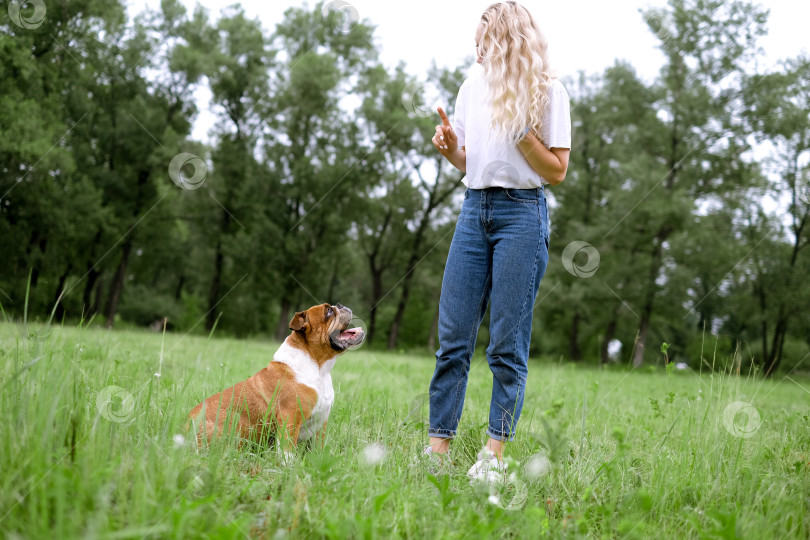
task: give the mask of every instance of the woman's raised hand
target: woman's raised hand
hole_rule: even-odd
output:
[[[458,147],[458,140],[457,136],[453,130],[449,119],[442,108],[439,106],[438,111],[442,124],[436,126],[436,132],[432,140],[433,144],[442,155],[447,156],[454,153]]]

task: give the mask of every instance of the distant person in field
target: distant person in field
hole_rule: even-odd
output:
[[[485,354],[494,378],[487,434],[489,439],[468,474],[474,479],[497,480],[507,467],[502,460],[505,441],[512,441],[524,401],[534,302],[548,262],[549,218],[544,189],[547,184],[556,185],[564,180],[568,165],[571,139],[569,98],[565,88],[549,71],[546,39],[528,10],[516,2],[499,2],[486,9],[474,34],[478,61],[458,92],[452,124],[442,108],[437,109],[441,120],[431,142],[451,164],[467,175],[462,179],[467,188],[445,267],[440,300],[439,339],[435,370],[430,386],[429,443],[424,452],[432,465],[441,465],[456,432],[464,401],[468,374],[478,331],[488,305],[490,309],[490,342]]]

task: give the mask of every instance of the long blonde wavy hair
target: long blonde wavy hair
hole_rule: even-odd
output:
[[[542,132],[544,112],[549,102],[549,88],[553,79],[549,69],[547,54],[548,43],[545,37],[526,8],[514,1],[494,3],[486,9],[481,18],[483,30],[477,49],[485,74],[492,103],[492,128],[500,135],[505,136],[515,144],[522,139],[527,126],[539,137]]]

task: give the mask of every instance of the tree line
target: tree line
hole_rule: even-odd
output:
[[[372,348],[434,347],[442,272],[463,190],[462,177],[429,144],[437,120],[431,105],[441,102],[450,113],[470,63],[411,75],[403,65],[384,66],[376,55],[374,27],[326,4],[288,9],[272,32],[233,5],[214,18],[201,7],[190,13],[176,0],[129,20],[119,0],[79,0],[68,3],[18,4],[0,24],[0,100],[0,303],[6,316],[147,326],[165,320],[170,330],[284,337],[292,312],[325,301],[348,304],[365,323]],[[552,224],[551,261],[536,304],[532,353],[575,361],[648,363],[675,360],[703,366],[734,363],[767,373],[801,366],[810,351],[808,220],[810,213],[810,58],[803,53],[766,72],[757,69],[757,40],[767,29],[767,10],[747,2],[672,0],[666,8],[641,12],[666,59],[653,83],[644,82],[629,63],[619,61],[600,74],[583,74],[564,81],[572,100],[573,147],[567,180],[549,191]],[[206,91],[216,120],[207,143],[191,137],[199,93]],[[486,324],[478,339],[486,347]]]

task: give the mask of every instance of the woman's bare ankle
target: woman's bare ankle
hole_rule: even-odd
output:
[[[491,438],[490,437],[485,446],[488,449],[494,452],[497,457],[499,461],[503,461],[503,450],[506,442]]]
[[[433,452],[440,454],[446,454],[449,450],[450,438],[430,437],[429,445],[431,446]]]

